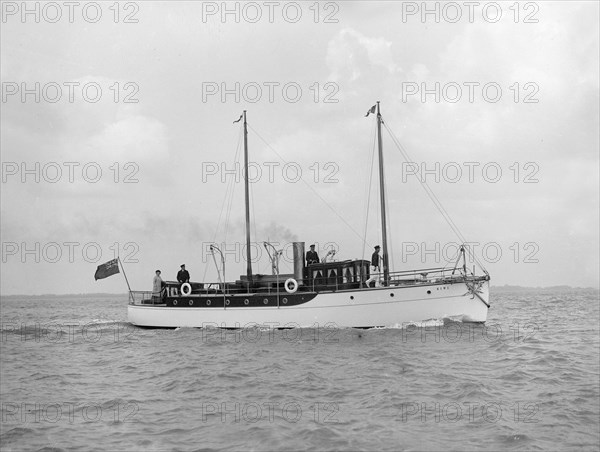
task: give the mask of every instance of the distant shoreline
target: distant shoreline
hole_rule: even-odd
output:
[[[512,285],[504,285],[502,286],[492,286],[490,289],[491,293],[527,292],[546,291],[560,292],[573,291],[599,291],[599,288],[587,287],[574,287],[566,285],[562,285],[545,287],[532,287]],[[0,295],[0,299],[36,299],[75,298],[97,298],[104,297],[113,298],[128,297],[128,293],[82,293],[78,294],[52,294],[30,295],[19,294],[13,295]]]
[[[43,299],[72,298],[96,298],[107,297],[114,298],[123,297],[127,298],[129,293],[81,293],[79,294],[52,294],[30,295],[19,294],[15,295],[0,295],[0,299]]]
[[[559,292],[564,291],[599,291],[599,288],[589,287],[575,287],[566,285],[562,285],[543,287],[532,287],[524,286],[506,285],[501,286],[491,286],[489,291],[498,293],[509,292],[521,292],[544,291],[555,291]]]

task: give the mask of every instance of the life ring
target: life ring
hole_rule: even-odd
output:
[[[191,294],[192,290],[191,285],[188,283],[184,283],[181,287],[181,291],[182,295],[187,296],[188,296]]]
[[[284,285],[286,292],[292,294],[296,292],[298,288],[298,284],[296,280],[294,278],[290,278],[285,281]],[[291,283],[291,288],[290,286]]]

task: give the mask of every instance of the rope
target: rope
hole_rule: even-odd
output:
[[[438,210],[444,218],[450,227],[465,247],[468,253],[486,274],[489,274],[485,268],[468,246],[465,245],[467,241],[462,234],[458,227],[454,222],[431,188],[427,183],[426,180],[420,177],[420,171],[417,167],[417,173],[421,185]],[[393,141],[407,162],[413,162],[407,152],[393,133],[382,120],[382,122],[390,135]]]
[[[218,220],[212,240],[214,244],[220,229],[222,217],[227,204],[227,210],[225,222],[225,241],[226,241],[232,202],[233,198],[233,194],[235,187],[235,176],[228,181],[228,182],[221,208],[220,214]],[[239,156],[243,133],[243,129],[241,126],[234,160],[234,167],[238,160]],[[208,269],[206,265],[203,277],[203,281],[206,281],[206,277]]]
[[[249,180],[249,188],[251,200],[252,214],[252,220],[254,231],[254,236],[256,237],[257,230],[256,225],[256,219],[254,197],[254,190]],[[260,274],[260,260],[257,260],[256,263],[256,272]],[[247,250],[247,257],[251,256],[250,255],[250,250]],[[245,177],[249,177],[248,173]],[[252,236],[252,232],[251,230],[251,234]]]
[[[225,226],[224,241],[226,244],[230,222],[231,210],[234,198],[235,187],[237,186],[236,181],[235,183],[236,177],[229,179],[229,183],[228,192],[231,186],[231,193],[230,191],[227,207],[227,212],[225,222]],[[243,134],[243,128],[240,124],[240,133],[234,161],[234,168],[239,160],[240,151]]]
[[[389,246],[388,249],[388,256],[385,256],[385,259],[388,259],[387,264],[389,269],[394,269],[394,262],[393,255],[394,257],[393,248],[393,237],[391,225],[391,211],[389,207],[389,198],[387,195],[385,199],[386,205],[385,207],[388,214],[386,217],[388,236],[387,238]],[[384,189],[385,191],[385,186]]]
[[[300,179],[330,210],[362,241],[363,237],[337,212],[313,187],[305,181],[303,175]],[[289,164],[266,140],[255,130],[249,125],[248,126],[264,144],[276,154],[284,164]]]
[[[370,207],[371,193],[373,174],[373,170],[375,158],[376,140],[376,134],[372,133],[373,137],[373,141],[372,150],[370,157],[370,169],[367,188],[365,191],[367,192],[365,205],[365,213],[366,211],[362,252],[362,260],[366,259],[365,258],[365,249],[367,242],[367,236],[368,222]],[[374,126],[373,129],[374,132]]]
[[[367,191],[366,209],[364,233],[362,237],[311,185],[307,183],[303,176],[299,178],[363,243],[362,257],[364,260],[365,252],[365,246],[367,246],[367,231],[371,197],[371,193],[373,174],[375,147],[375,135],[373,141],[373,147],[370,160],[370,170]],[[469,255],[480,267],[487,274],[489,274],[470,247],[466,246],[467,242],[460,230],[426,181],[420,177],[420,169],[417,167],[417,174],[422,187],[427,195],[458,238],[464,246]],[[229,182],[221,209],[217,226],[213,239],[215,241],[220,226],[224,208],[227,204],[227,211],[225,221],[225,242],[227,237],[235,187],[235,178]],[[401,144],[398,139],[382,119],[382,123],[406,162],[413,162],[408,153]],[[275,153],[284,164],[289,163],[254,129],[248,123],[248,128],[270,149]],[[242,135],[242,130],[240,127],[240,134],[236,151],[234,165],[238,161]],[[252,198],[253,218],[253,225],[256,234],[256,224],[254,206],[253,190],[249,190]],[[392,262],[387,262],[393,266],[393,253],[389,253],[392,257],[388,257]],[[389,213],[389,202],[386,197],[386,208]],[[393,245],[390,237],[390,246],[393,251]],[[204,279],[205,279],[208,266],[205,269]],[[390,223],[389,218],[387,221],[389,227]]]

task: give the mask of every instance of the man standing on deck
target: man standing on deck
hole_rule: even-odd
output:
[[[190,277],[189,273],[185,268],[185,264],[182,264],[180,269],[177,274],[177,281],[181,284],[185,283],[189,283]]]
[[[380,246],[378,245],[374,247],[375,251],[372,255],[371,262],[371,275],[369,279],[365,283],[366,287],[370,287],[370,282],[375,280],[375,287],[380,287],[380,278],[379,280],[380,272],[380,266],[382,258],[379,256]]]
[[[160,275],[161,275],[161,271],[156,269],[155,276],[153,279],[153,292],[152,297],[154,300],[162,298],[161,297],[161,293],[163,288],[165,284],[162,279]]]
[[[306,257],[306,262],[307,266],[312,264],[319,263],[319,258],[317,253],[315,250],[315,245],[313,244],[311,245],[310,246],[310,250],[307,252]]]

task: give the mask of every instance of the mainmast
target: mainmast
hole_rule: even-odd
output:
[[[378,142],[379,168],[380,192],[381,213],[382,233],[382,243],[383,251],[382,258],[383,262],[384,284],[389,285],[388,249],[387,246],[387,232],[385,192],[384,170],[383,155],[381,128],[382,118],[380,112],[380,102],[377,100],[377,120]]]
[[[247,270],[248,288],[252,283],[251,249],[250,246],[250,220],[249,197],[248,149],[248,137],[246,115],[246,109],[243,112],[244,138],[244,152],[245,196],[245,217],[247,261]]]

